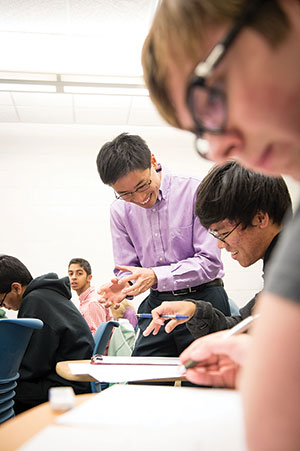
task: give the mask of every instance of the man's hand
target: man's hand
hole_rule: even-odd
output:
[[[160,327],[164,325],[165,321],[168,321],[165,327],[165,332],[169,333],[178,325],[183,323],[187,321],[195,314],[196,308],[195,303],[188,301],[164,301],[160,306],[156,308],[151,311],[153,318],[151,322],[142,334],[147,337],[152,331],[154,336],[159,332]],[[189,317],[186,319],[175,319],[169,320],[160,316],[165,314],[174,314],[185,315]]]
[[[131,274],[120,279],[119,278],[119,283],[122,284],[126,282],[127,287],[122,290],[125,296],[136,296],[146,291],[155,284],[157,283],[157,279],[154,271],[150,268],[142,268],[131,266],[122,266],[116,265],[116,268],[122,271],[130,272]],[[129,285],[130,281],[134,281],[133,285]]]
[[[239,371],[247,356],[252,342],[252,337],[247,334],[243,334],[226,338],[224,338],[225,331],[220,331],[195,340],[188,348],[184,350],[180,357],[183,364],[189,360],[193,360],[199,362],[197,366],[186,371],[186,376],[188,380],[194,383],[204,385],[208,385],[233,388],[237,386],[237,379]]]
[[[103,285],[99,288],[98,293],[101,297],[98,301],[106,307],[110,307],[113,303],[115,308],[119,307],[121,302],[126,298],[126,294],[122,293],[124,288],[129,286],[128,282],[123,281],[123,279],[113,278],[111,282]]]

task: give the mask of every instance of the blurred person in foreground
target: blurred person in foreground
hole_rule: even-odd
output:
[[[151,98],[164,118],[172,125],[195,133],[197,150],[203,156],[221,164],[230,157],[237,158],[248,167],[271,175],[286,174],[299,181],[300,175],[300,64],[299,52],[300,32],[300,0],[209,0],[162,0],[145,43],[142,56],[145,79]],[[224,370],[222,359],[224,355],[233,362],[237,360],[235,352],[239,345],[244,349],[243,368],[240,384],[243,399],[247,441],[250,450],[297,450],[300,445],[299,419],[300,415],[300,359],[297,345],[300,341],[300,280],[298,272],[300,265],[300,209],[298,208],[292,221],[286,228],[268,270],[264,290],[257,309],[262,315],[252,329],[252,343],[247,353],[243,341],[251,341],[250,334],[220,342],[220,335],[211,335],[197,342],[182,355],[183,360],[193,357],[215,359],[213,378]],[[196,370],[187,370],[188,378]]]

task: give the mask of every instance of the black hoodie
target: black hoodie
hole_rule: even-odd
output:
[[[37,318],[43,321],[44,325],[42,329],[34,331],[22,361],[19,372],[20,376],[16,390],[15,403],[15,411],[18,413],[48,400],[48,388],[56,386],[72,386],[76,394],[91,392],[89,383],[69,381],[58,376],[55,369],[57,361],[90,359],[93,351],[94,341],[88,325],[74,304],[70,301],[71,295],[68,276],[60,280],[55,273],[50,273],[32,280],[27,287],[23,295],[18,314],[18,318]]]

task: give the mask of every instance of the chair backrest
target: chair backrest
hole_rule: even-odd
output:
[[[94,347],[93,354],[104,354],[107,345],[112,331],[113,327],[119,327],[119,323],[116,321],[111,320],[111,321],[101,323],[98,327],[94,335],[95,346]]]
[[[41,320],[33,318],[19,318],[17,319],[0,319],[0,380],[2,382],[16,379],[18,370],[34,329],[40,329],[44,326]]]
[[[103,355],[111,335],[112,329],[115,327],[119,327],[119,322],[111,320],[107,322],[102,322],[98,327],[94,335],[95,346],[94,347],[93,354],[99,354]],[[91,382],[90,384],[92,393],[99,392],[104,389],[108,387],[108,384],[104,383],[96,382]]]

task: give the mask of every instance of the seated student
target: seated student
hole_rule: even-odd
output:
[[[112,314],[109,308],[107,308],[98,302],[99,296],[95,288],[90,285],[92,277],[91,267],[88,261],[82,258],[74,258],[69,262],[68,271],[71,287],[76,292],[79,297],[80,305],[79,309],[88,324],[93,335],[94,335],[100,323],[108,321],[112,319]]]
[[[0,255],[0,295],[4,308],[18,311],[18,318],[37,318],[43,321],[44,325],[41,330],[34,330],[19,370],[20,376],[17,383],[14,408],[16,414],[42,403],[48,400],[48,391],[50,387],[63,386],[72,386],[76,394],[91,392],[89,383],[69,381],[60,377],[56,372],[56,364],[60,361],[89,359],[93,353],[94,341],[92,335],[86,322],[74,304],[70,301],[71,293],[68,278],[59,279],[55,273],[50,273],[33,279],[30,273],[23,263],[14,257],[6,255]]]
[[[221,166],[215,166],[203,180],[198,190],[196,204],[196,213],[201,222],[218,241],[219,248],[224,248],[231,253],[233,259],[238,261],[242,267],[248,267],[263,258],[263,273],[278,240],[285,214],[291,212],[291,199],[286,185],[282,177],[270,177],[245,169],[236,162],[231,161]],[[191,300],[176,302],[164,302],[157,308],[152,310],[153,320],[145,331],[144,335],[149,335],[152,331],[155,335],[160,327],[167,320],[160,318],[160,314],[179,314],[188,316],[189,320],[172,320],[167,323],[165,329],[167,333],[173,330],[177,325],[187,321],[187,326],[192,335],[196,338],[224,329],[230,328],[251,314],[257,299],[257,295],[241,308],[238,316],[226,316],[207,302],[196,300]]]
[[[121,305],[117,308],[116,309],[114,305],[110,306],[113,317],[115,320],[119,320],[120,318],[124,318],[128,320],[131,325],[132,325],[134,330],[136,329],[138,322],[137,315],[133,305],[129,300],[125,299],[119,304]]]

